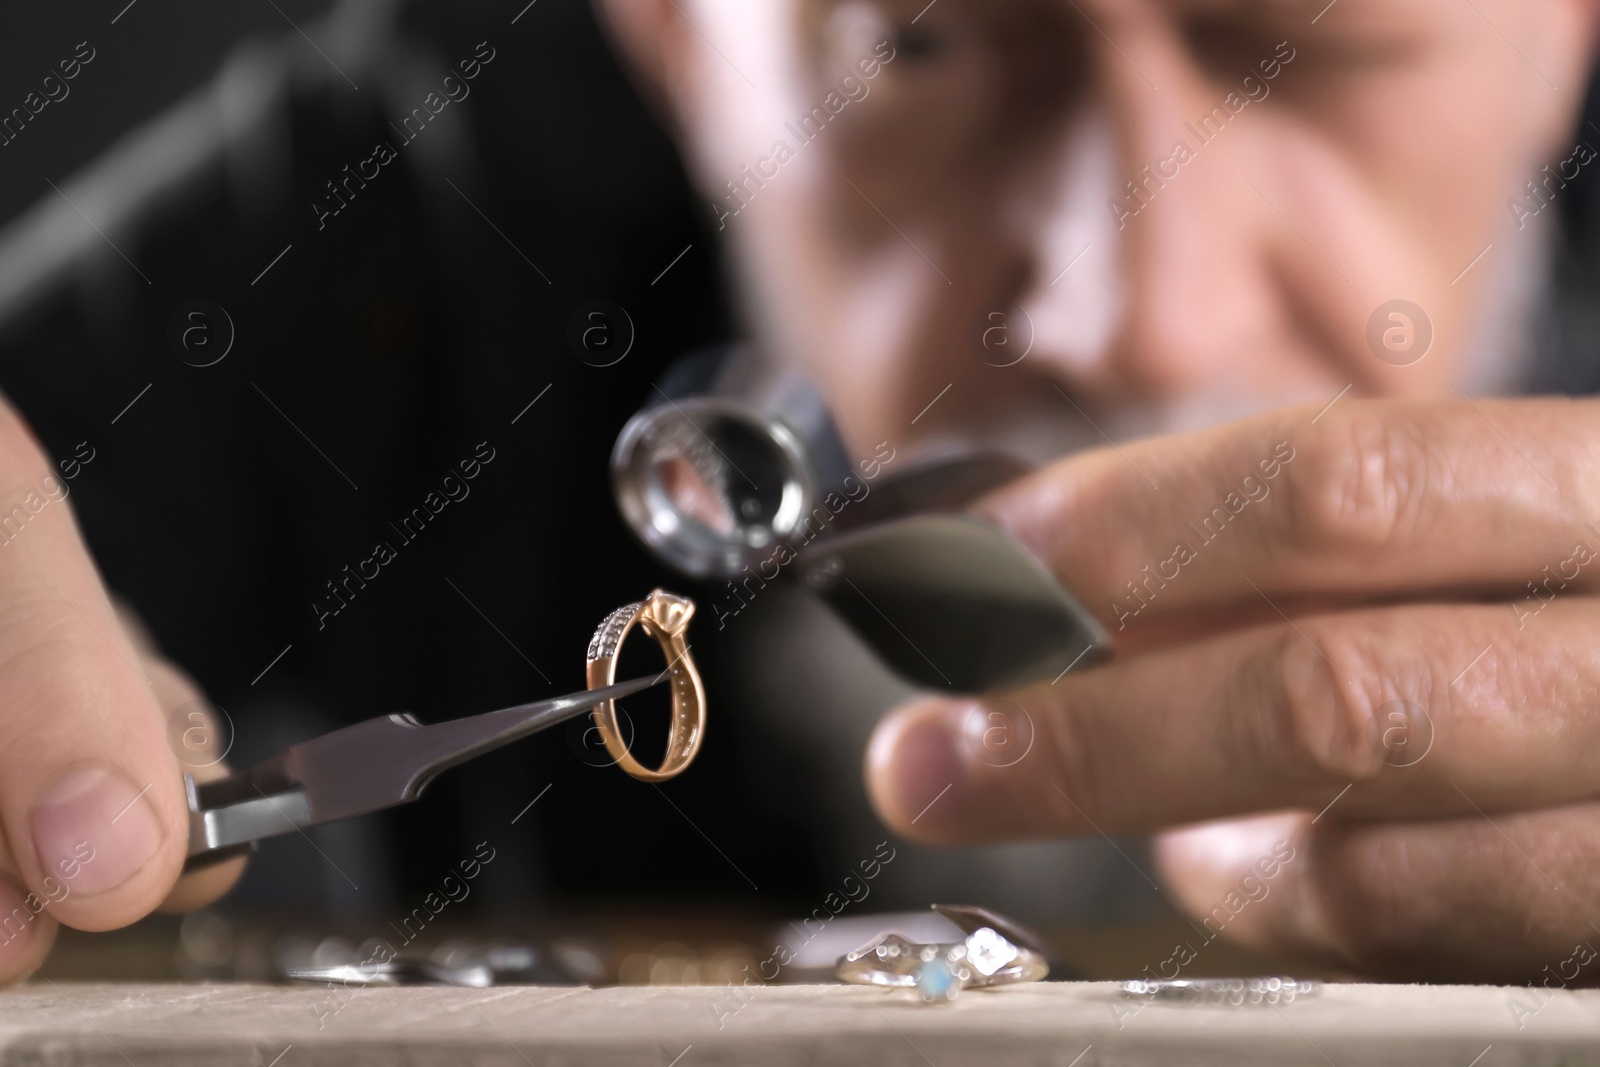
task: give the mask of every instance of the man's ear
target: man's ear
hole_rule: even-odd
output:
[[[601,25],[643,97],[656,107],[662,118],[681,128],[679,109],[684,100],[689,44],[685,36],[685,21],[671,0],[594,0]]]

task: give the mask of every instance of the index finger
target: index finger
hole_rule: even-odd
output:
[[[1600,457],[1595,401],[1553,399],[1436,403],[1345,399],[1330,408],[1292,408],[1197,433],[1153,439],[1069,457],[981,499],[975,509],[1026,543],[1114,633],[1140,621],[1279,597],[1340,598],[1438,591],[1520,590],[1547,565],[1562,571],[1562,581],[1588,581],[1579,571],[1600,549],[1600,532],[1589,521],[1600,512],[1600,485],[1592,474]]]

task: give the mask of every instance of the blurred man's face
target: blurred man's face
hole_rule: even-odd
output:
[[[760,0],[609,0],[619,29],[665,84],[697,183],[714,204],[752,310],[751,329],[769,351],[805,367],[823,389],[853,447],[884,439],[909,445],[953,438],[1003,443],[1035,459],[1110,437],[1204,424],[1293,401],[1327,401],[1351,384],[1356,392],[1435,395],[1511,382],[1526,287],[1562,197],[1560,178],[1599,164],[1600,130],[1576,131],[1576,109],[1589,71],[1589,0]]]

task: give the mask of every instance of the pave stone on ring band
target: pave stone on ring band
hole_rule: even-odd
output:
[[[616,658],[624,639],[636,624],[657,642],[666,658],[673,693],[672,714],[666,753],[658,769],[645,768],[631,754],[619,726],[615,701],[606,701],[596,706],[591,714],[611,758],[628,774],[642,781],[659,782],[671,779],[686,769],[695,757],[705,735],[706,703],[702,683],[684,636],[696,606],[691,600],[655,589],[645,600],[622,606],[605,618],[596,630],[587,649],[587,681],[589,690],[607,687],[615,682]]]

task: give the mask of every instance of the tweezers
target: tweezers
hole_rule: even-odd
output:
[[[413,802],[440,772],[529,735],[574,718],[601,703],[630,696],[669,679],[666,672],[609,686],[430,725],[421,724],[408,712],[372,718],[292,746],[262,762],[218,780],[198,784],[191,773],[184,776],[190,818],[187,869],[206,866],[253,850],[256,840]]]

